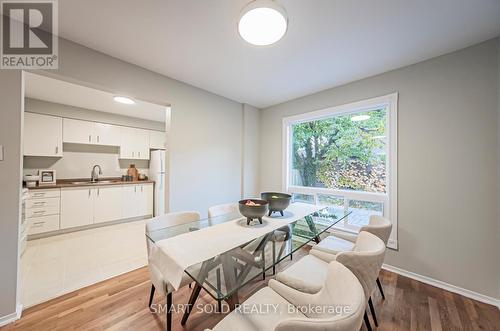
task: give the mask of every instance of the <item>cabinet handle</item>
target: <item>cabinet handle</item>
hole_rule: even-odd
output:
[[[43,226],[45,222],[35,222],[34,224],[33,222],[33,227],[39,227]]]
[[[89,142],[91,142],[91,135],[89,135],[88,138]]]
[[[89,188],[88,195],[89,199],[91,195],[91,191]]]
[[[135,152],[132,152],[132,157],[134,157]]]
[[[100,189],[98,188],[97,194],[99,197],[100,193]]]
[[[141,192],[143,192],[143,186],[141,186]]]
[[[58,146],[56,146],[55,149],[55,154],[58,154]]]
[[[98,144],[100,142],[100,138],[98,134],[97,139]]]
[[[138,152],[138,156],[140,157],[140,152]]]
[[[34,205],[38,206],[43,205],[47,202],[35,202]]]
[[[137,193],[137,186],[134,187],[134,192]]]
[[[44,193],[34,193],[33,196],[36,197],[42,197],[46,194]]]

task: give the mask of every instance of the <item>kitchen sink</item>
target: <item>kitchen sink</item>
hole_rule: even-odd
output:
[[[113,180],[101,180],[96,182],[86,181],[76,181],[70,182],[70,184],[77,185],[97,184],[104,184],[115,183],[119,181]]]

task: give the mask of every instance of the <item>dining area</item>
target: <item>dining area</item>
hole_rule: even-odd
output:
[[[353,211],[296,201],[290,194],[264,191],[259,199],[243,199],[236,203],[229,203],[211,206],[203,219],[198,211],[189,211],[169,213],[147,220],[145,232],[148,255],[148,268],[151,284],[148,300],[149,312],[163,321],[166,330],[190,329],[190,315],[195,314],[203,319],[213,320],[205,330],[359,330],[363,324],[368,331],[378,326],[377,309],[371,298],[376,290],[384,297],[383,289],[378,277],[384,260],[386,247],[392,228],[391,222],[381,216],[372,215],[367,225],[360,228],[359,233],[331,234],[333,227],[350,216]],[[183,291],[182,302],[172,300],[176,291]]]

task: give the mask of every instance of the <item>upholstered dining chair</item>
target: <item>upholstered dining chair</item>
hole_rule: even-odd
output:
[[[210,218],[220,216],[226,214],[239,213],[239,208],[237,203],[229,203],[227,204],[223,204],[212,206],[208,208],[208,217]]]
[[[304,293],[272,279],[269,282],[269,286],[258,291],[243,303],[240,307],[229,314],[211,330],[216,331],[341,331],[358,331],[361,325],[366,301],[362,287],[354,274],[340,263],[334,261],[326,266],[327,271],[323,286],[315,293]]]
[[[364,231],[359,233],[356,242],[352,251],[341,252],[336,255],[317,250],[311,250],[309,255],[303,258],[283,271],[277,274],[276,279],[281,282],[302,292],[313,293],[319,289],[323,283],[326,272],[326,266],[328,262],[335,261],[340,262],[356,275],[363,288],[365,296],[368,301],[376,327],[378,324],[374,308],[372,303],[371,296],[375,288],[376,280],[385,256],[385,246],[382,240],[370,233]],[[364,319],[368,330],[371,330],[371,326],[365,310]]]
[[[166,325],[167,331],[172,330],[172,324],[171,307],[173,306],[172,295],[174,289],[167,279],[164,278],[159,268],[151,258],[154,245],[149,239],[146,239],[147,243],[148,259],[148,265],[152,284],[149,299],[149,307],[151,308],[156,289],[162,295],[166,296],[167,305],[166,314]],[[181,212],[171,213],[156,217],[146,221],[146,232],[150,232],[161,229],[166,227],[184,224],[200,220],[200,214],[197,212],[191,211],[189,212]],[[192,279],[186,274],[184,274],[181,284],[182,287],[191,283]]]
[[[336,254],[340,252],[353,250],[357,237],[357,235],[344,233],[339,233],[332,236],[330,236],[324,239],[312,249],[319,250],[329,253]],[[378,237],[387,245],[392,229],[392,223],[387,219],[378,215],[370,215],[369,224],[362,227],[359,232],[364,231],[372,233]],[[385,294],[378,276],[376,282],[383,299],[385,299]]]

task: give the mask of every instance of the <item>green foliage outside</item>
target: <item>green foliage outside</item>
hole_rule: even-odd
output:
[[[386,148],[385,144],[386,110],[380,109],[361,113],[343,115],[331,118],[293,125],[293,167],[294,171],[293,184],[310,187],[324,187],[329,188],[359,190],[371,192],[386,192],[385,181]],[[369,115],[369,119],[361,121],[354,121],[350,118],[360,115]]]

